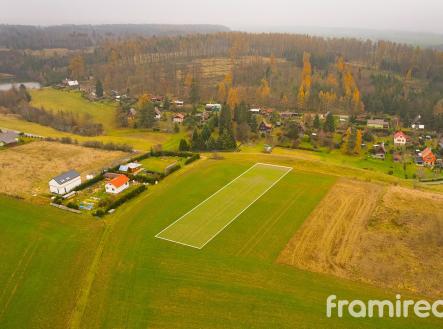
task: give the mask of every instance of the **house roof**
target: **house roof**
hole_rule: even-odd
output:
[[[129,181],[129,178],[127,176],[123,175],[120,175],[116,177],[109,181],[109,183],[117,188],[118,188],[125,184]]]
[[[179,118],[183,119],[184,117],[184,115],[180,113],[177,114],[173,117],[175,118]]]
[[[399,131],[394,134],[394,138],[401,138],[401,137],[405,139],[407,139],[408,138],[406,134],[401,131]]]
[[[5,144],[9,144],[17,142],[18,137],[19,139],[19,134],[15,132],[11,131],[6,131],[8,132],[0,133],[0,142],[2,142]]]
[[[53,178],[54,181],[61,185],[73,180],[80,176],[80,175],[77,171],[73,170],[70,170],[66,172],[61,174],[60,175]]]
[[[384,125],[388,123],[385,120],[381,119],[369,119],[368,121],[367,119],[367,124],[371,124]]]
[[[263,125],[268,129],[272,129],[272,124],[267,123],[263,121],[262,121],[261,125]]]
[[[433,156],[432,150],[428,147],[424,149],[421,153],[423,158],[424,158],[430,155]]]

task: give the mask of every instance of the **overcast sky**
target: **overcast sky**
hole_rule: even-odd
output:
[[[302,26],[345,27],[435,32],[443,34],[443,0],[274,0],[127,0],[26,0],[22,1],[0,0],[0,24],[25,24],[48,25],[71,23],[76,24],[123,23],[181,23],[194,24],[203,23],[222,24],[234,28],[245,26]]]

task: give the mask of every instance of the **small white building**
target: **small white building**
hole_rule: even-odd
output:
[[[183,114],[179,113],[175,115],[174,114],[173,121],[175,123],[179,123],[179,124],[183,123],[185,116]]]
[[[140,163],[134,162],[132,162],[124,165],[120,165],[119,170],[119,171],[123,172],[136,173],[142,169],[142,165]]]
[[[80,174],[76,170],[71,170],[51,179],[49,182],[49,186],[50,192],[61,195],[68,193],[78,186],[82,183]]]
[[[162,114],[160,110],[156,107],[155,108],[155,118],[156,120],[160,120],[162,116]]]
[[[118,176],[112,179],[108,182],[106,183],[105,188],[106,192],[109,193],[114,194],[118,194],[129,187],[129,178],[125,175],[118,175]]]
[[[180,108],[184,106],[184,102],[180,100],[175,100],[174,103],[175,106]]]
[[[262,109],[257,108],[253,108],[248,111],[254,114],[260,114],[261,110]]]
[[[405,146],[408,140],[408,137],[401,131],[399,131],[394,134],[394,145],[397,146]]]
[[[79,86],[79,84],[78,80],[71,80],[67,78],[62,82],[68,87],[71,88],[78,88]]]

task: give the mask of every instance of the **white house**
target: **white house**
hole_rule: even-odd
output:
[[[7,131],[5,132],[0,132],[0,146],[10,145],[15,144],[19,142],[19,135],[17,132],[11,131]]]
[[[183,123],[184,119],[184,115],[180,113],[176,114],[173,118],[173,122],[175,123],[179,123],[179,124]]]
[[[205,105],[205,110],[215,112],[220,112],[222,108],[222,105],[220,104],[209,103]]]
[[[60,175],[53,178],[49,181],[49,188],[51,192],[56,194],[63,195],[71,191],[82,183],[80,174],[74,170],[70,170],[70,171],[63,173]]]
[[[67,78],[62,82],[66,85],[66,86],[71,88],[75,88],[79,87],[79,83],[78,80],[71,80]]]
[[[407,141],[408,141],[408,137],[401,131],[399,131],[394,134],[394,145],[397,146],[402,146],[406,145]]]
[[[109,193],[113,194],[117,194],[121,192],[129,187],[129,179],[127,176],[123,175],[118,175],[118,176],[112,179],[108,182],[106,183],[105,188],[106,192]]]
[[[257,108],[253,108],[248,111],[254,114],[260,114],[261,110],[262,109]]]
[[[161,111],[156,107],[155,108],[155,118],[156,120],[160,120],[162,115]]]
[[[174,103],[175,106],[178,107],[182,107],[184,106],[184,102],[180,100],[175,100]]]

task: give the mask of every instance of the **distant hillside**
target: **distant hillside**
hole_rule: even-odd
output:
[[[229,28],[219,25],[177,25],[155,24],[114,24],[110,25],[64,25],[43,27],[37,26],[13,25],[0,25],[0,48],[21,49],[37,49],[56,48],[79,49],[93,46],[104,40],[135,36],[149,37],[156,36],[172,36],[199,33],[204,33],[227,32]]]
[[[302,34],[306,34],[325,37],[336,37],[364,39],[369,39],[373,41],[383,40],[392,42],[409,44],[424,47],[429,47],[439,49],[443,49],[443,34],[423,32],[400,31],[390,30],[363,29],[359,28],[319,27],[291,26],[276,26],[272,27],[268,26],[245,26],[236,28],[236,30],[251,32],[291,33]]]

